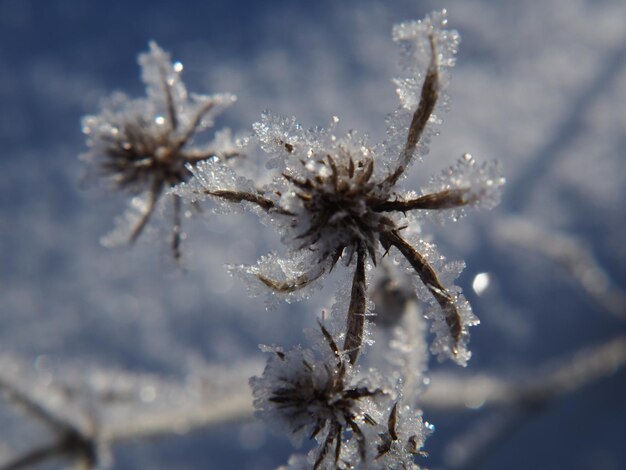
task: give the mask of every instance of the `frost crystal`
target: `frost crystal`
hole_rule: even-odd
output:
[[[370,145],[366,137],[352,131],[342,136],[336,133],[337,118],[333,118],[330,128],[305,130],[294,118],[281,118],[266,112],[255,126],[253,138],[270,157],[268,167],[277,173],[270,184],[257,190],[233,176],[226,177],[222,162],[210,162],[195,167],[193,180],[176,188],[173,193],[195,200],[209,197],[221,203],[242,204],[251,207],[281,231],[283,241],[287,246],[287,257],[283,260],[274,255],[261,259],[256,266],[233,269],[255,285],[269,287],[274,294],[293,300],[303,298],[307,287],[321,279],[341,260],[347,266],[355,265],[350,293],[344,349],[352,351],[350,361],[355,363],[364,335],[366,308],[366,269],[394,248],[419,280],[418,293],[432,307],[429,316],[433,321],[437,339],[433,349],[464,365],[469,357],[467,349],[468,327],[476,323],[468,303],[439,267],[455,268],[459,265],[445,265],[432,246],[419,239],[409,241],[403,231],[407,220],[402,214],[419,211],[424,214],[445,213],[457,219],[468,206],[494,206],[498,199],[498,193],[504,182],[496,165],[478,165],[468,154],[420,193],[403,192],[397,187],[407,168],[417,156],[424,154],[431,133],[430,124],[439,122],[434,113],[442,100],[448,80],[447,71],[453,64],[459,38],[457,32],[445,30],[445,10],[417,22],[404,23],[394,27],[393,38],[401,46],[403,70],[407,76],[396,81],[401,105],[388,121],[388,140],[378,147]]]
[[[202,141],[198,135],[213,127],[213,118],[237,99],[231,94],[204,95],[188,94],[180,76],[183,66],[179,63],[172,64],[169,55],[152,41],[149,51],[139,55],[138,61],[142,71],[141,76],[146,88],[147,98],[130,99],[120,92],[103,101],[101,114],[83,117],[82,126],[90,149],[83,157],[98,168],[100,173],[111,181],[116,188],[142,195],[144,203],[138,215],[134,202],[126,217],[120,219],[118,226],[111,235],[105,238],[105,243],[110,245],[129,240],[134,242],[143,231],[165,190],[190,178],[191,174],[185,165],[211,159],[225,160],[239,153],[228,130],[217,132],[213,141]],[[171,244],[174,258],[180,257],[179,247],[181,236],[181,199],[177,196],[172,196],[174,217]]]

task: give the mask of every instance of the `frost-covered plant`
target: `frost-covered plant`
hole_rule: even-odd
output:
[[[354,131],[340,137],[335,134],[337,117],[329,129],[304,130],[295,120],[264,114],[261,122],[254,124],[254,139],[271,158],[268,166],[276,172],[273,181],[260,189],[219,161],[206,161],[189,167],[195,178],[176,187],[174,193],[196,202],[210,196],[222,206],[244,204],[280,230],[287,248],[286,260],[272,254],[261,259],[256,266],[234,268],[245,277],[290,300],[304,298],[307,288],[325,275],[342,259],[347,267],[355,264],[343,349],[349,352],[350,362],[356,362],[364,335],[366,309],[366,270],[394,248],[401,254],[401,262],[418,277],[417,294],[433,308],[426,314],[433,319],[436,338],[433,348],[438,354],[451,357],[459,364],[465,364],[471,354],[467,351],[468,327],[477,322],[468,303],[452,282],[462,267],[459,263],[446,264],[433,246],[406,230],[418,227],[417,213],[428,215],[444,212],[453,220],[462,215],[466,206],[495,206],[504,181],[495,164],[478,164],[468,153],[420,192],[399,190],[398,184],[411,163],[426,153],[428,140],[433,133],[432,125],[440,120],[434,115],[448,82],[447,69],[453,66],[459,38],[457,31],[443,29],[446,19],[445,10],[420,21],[404,23],[394,26],[393,39],[401,46],[403,67],[406,76],[395,81],[401,105],[388,119],[388,140],[374,147]]]
[[[418,214],[458,219],[468,206],[495,206],[504,181],[496,164],[478,164],[468,153],[418,193],[399,189],[399,183],[411,163],[426,153],[433,124],[439,121],[434,113],[448,83],[447,70],[452,67],[459,39],[457,32],[445,29],[445,10],[415,22],[403,23],[394,27],[393,38],[402,47],[402,63],[406,76],[396,80],[401,106],[388,117],[388,140],[376,146],[370,145],[367,138],[352,131],[342,136],[335,133],[338,119],[334,117],[330,128],[306,130],[295,120],[264,113],[261,122],[254,124],[253,140],[271,157],[267,167],[275,172],[270,183],[261,187],[217,160],[187,166],[195,177],[171,191],[194,202],[211,197],[222,212],[243,205],[253,210],[267,224],[279,228],[288,251],[286,259],[270,253],[254,266],[233,267],[233,271],[243,276],[256,291],[266,290],[289,301],[305,298],[308,291],[342,259],[346,267],[354,265],[351,286],[340,290],[332,310],[330,331],[320,324],[326,348],[313,350],[297,348],[287,352],[275,347],[262,376],[251,379],[257,414],[274,428],[288,432],[297,445],[305,435],[316,439],[318,445],[305,457],[292,457],[288,468],[417,468],[413,459],[420,451],[429,430],[414,402],[425,370],[425,360],[415,369],[408,366],[417,362],[398,357],[420,350],[399,336],[390,342],[385,379],[373,369],[361,373],[357,362],[366,338],[371,336],[366,317],[372,309],[367,297],[369,271],[392,249],[400,254],[395,261],[418,279],[414,287],[419,298],[431,305],[425,316],[431,318],[436,337],[431,350],[464,366],[471,355],[467,349],[468,327],[478,322],[454,281],[463,263],[447,263],[431,244],[417,236]],[[414,332],[422,342],[424,329],[418,325]]]
[[[304,437],[315,438],[319,444],[301,464],[306,468],[352,468],[357,464],[366,465],[370,468],[411,468],[414,455],[419,453],[429,429],[418,414],[406,406],[401,418],[398,413],[398,401],[392,402],[397,393],[373,370],[368,371],[367,377],[357,380],[358,368],[352,365],[347,354],[340,350],[330,332],[320,323],[320,328],[328,348],[324,351],[296,348],[286,352],[279,348],[264,348],[272,354],[261,377],[255,377],[250,380],[258,416],[279,432],[286,432],[295,445],[300,446]]]
[[[201,142],[197,136],[213,127],[213,118],[237,99],[230,94],[203,95],[189,94],[180,77],[183,67],[180,62],[172,63],[169,54],[165,52],[155,43],[150,42],[150,51],[140,54],[138,59],[142,72],[142,80],[147,90],[147,98],[130,99],[119,91],[103,101],[101,114],[83,117],[82,127],[90,150],[82,157],[96,166],[102,175],[109,179],[117,189],[126,190],[143,198],[133,198],[125,216],[119,219],[115,230],[103,240],[105,244],[115,244],[127,241],[133,242],[139,237],[152,215],[162,194],[171,187],[189,179],[191,174],[185,165],[211,159],[225,160],[239,154],[228,129],[216,132],[213,141]],[[180,257],[181,219],[181,198],[172,194],[173,214],[173,226],[171,238],[172,253],[176,259]]]

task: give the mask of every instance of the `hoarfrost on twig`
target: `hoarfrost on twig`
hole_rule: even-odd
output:
[[[193,169],[194,179],[175,188],[173,193],[191,200],[209,197],[220,204],[243,205],[249,207],[279,230],[287,247],[287,256],[282,260],[273,254],[251,267],[237,267],[233,270],[246,279],[256,293],[268,287],[273,295],[292,300],[306,298],[307,289],[318,283],[341,261],[347,267],[354,266],[345,346],[353,351],[352,362],[356,360],[364,334],[367,289],[363,273],[392,250],[397,250],[410,266],[420,285],[421,298],[431,304],[429,317],[433,319],[437,336],[433,349],[437,354],[450,357],[463,366],[470,356],[467,349],[468,327],[478,323],[459,289],[440,276],[430,247],[425,254],[403,234],[406,212],[413,211],[425,213],[448,212],[456,220],[466,206],[475,205],[494,206],[504,181],[496,165],[478,165],[469,154],[431,183],[430,189],[415,197],[410,193],[402,193],[397,186],[410,163],[424,153],[435,111],[447,85],[447,71],[454,63],[458,33],[444,29],[447,14],[443,10],[416,22],[404,23],[394,28],[394,40],[402,46],[404,71],[410,77],[403,80],[400,110],[389,119],[390,134],[403,136],[398,143],[392,138],[378,146],[372,146],[366,137],[353,131],[341,136],[336,131],[338,119],[333,117],[330,128],[305,129],[293,118],[282,118],[264,112],[261,122],[255,124],[253,138],[270,157],[269,166],[276,173],[272,182],[260,189],[233,176],[223,178],[227,171],[221,162],[204,163]]]
[[[172,63],[169,54],[165,52],[155,43],[151,41],[149,52],[140,54],[138,60],[142,70],[141,77],[146,87],[147,98],[131,99],[118,92],[102,102],[101,114],[85,116],[82,121],[82,128],[90,150],[81,156],[91,164],[118,189],[141,195],[143,203],[141,207],[133,203],[129,212],[122,218],[118,219],[115,230],[103,240],[106,245],[114,245],[128,241],[133,242],[141,235],[156,209],[163,194],[169,188],[192,177],[186,164],[213,159],[226,160],[240,154],[240,150],[235,144],[228,129],[216,132],[213,141],[202,141],[202,136],[213,127],[215,116],[236,101],[235,96],[230,94],[203,95],[189,94],[180,77],[183,68],[180,62]],[[173,218],[170,242],[172,253],[175,259],[180,258],[180,252],[182,215],[181,198],[172,194]]]

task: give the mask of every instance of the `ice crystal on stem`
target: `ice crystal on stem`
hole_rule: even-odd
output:
[[[397,187],[409,165],[426,151],[439,101],[445,102],[447,71],[453,64],[459,38],[457,33],[443,28],[447,22],[444,10],[419,21],[400,24],[394,28],[393,38],[402,48],[402,64],[407,76],[396,80],[401,107],[388,118],[388,140],[379,146],[373,146],[355,131],[339,138],[335,133],[336,117],[329,129],[304,130],[295,120],[264,114],[261,122],[254,125],[254,138],[271,158],[269,166],[278,172],[271,184],[259,189],[242,189],[241,185],[225,185],[223,163],[207,161],[190,168],[196,178],[180,186],[174,192],[195,201],[210,197],[223,203],[244,204],[265,215],[271,225],[280,227],[288,251],[286,260],[271,255],[256,266],[234,269],[243,275],[270,288],[274,293],[290,299],[298,299],[308,286],[323,278],[341,259],[347,267],[355,264],[344,348],[351,351],[350,360],[355,363],[362,337],[366,304],[365,269],[393,249],[401,254],[419,279],[418,293],[423,300],[435,305],[436,352],[452,357],[457,363],[464,365],[469,357],[467,347],[468,329],[476,320],[458,288],[448,285],[437,271],[431,248],[424,252],[408,241],[403,232],[408,220],[402,215],[413,212],[446,213],[455,220],[465,207],[482,204],[491,207],[497,202],[499,190],[504,182],[495,165],[477,165],[468,154],[455,166],[431,183],[432,189],[418,196],[415,192],[403,192]],[[243,186],[254,187],[250,181]]]
[[[204,95],[189,94],[180,77],[183,67],[179,62],[172,63],[169,55],[152,41],[149,52],[140,54],[138,59],[142,72],[142,80],[146,87],[147,98],[130,99],[120,92],[103,101],[101,113],[84,117],[82,124],[90,151],[83,155],[85,159],[95,164],[103,175],[109,179],[116,188],[142,195],[141,199],[133,198],[127,215],[120,219],[117,229],[104,239],[105,244],[116,244],[122,241],[134,242],[140,235],[149,221],[164,191],[190,178],[191,174],[185,165],[211,159],[225,160],[240,153],[227,129],[216,133],[214,139],[204,143],[198,140],[198,135],[213,127],[213,118],[236,100],[235,96],[228,94]],[[181,225],[181,198],[172,194],[173,218],[171,241],[172,254],[177,260],[180,255]]]
[[[398,416],[398,403],[389,405],[393,394],[382,386],[382,379],[371,370],[367,379],[357,382],[355,369],[324,326],[319,325],[328,346],[326,353],[318,354],[311,350],[298,348],[285,352],[278,348],[265,348],[272,354],[262,376],[252,378],[251,383],[257,415],[279,432],[287,432],[294,445],[300,445],[304,437],[316,438],[319,446],[311,452],[308,463],[315,468],[350,468],[354,464],[370,462],[370,468],[389,468],[399,463],[410,463],[414,455],[420,451],[427,433],[420,416],[407,407],[402,417]],[[302,459],[293,459],[294,464],[300,465]],[[385,415],[384,424],[378,424]]]
[[[384,431],[379,433],[380,440],[377,446],[377,453],[374,459],[382,468],[396,468],[415,469],[419,468],[414,463],[415,455],[426,455],[422,450],[425,440],[432,431],[432,426],[424,422],[420,412],[416,412],[411,406],[403,405],[398,401],[391,407]]]
[[[286,353],[278,349],[274,350],[274,356],[270,359],[262,377],[250,379],[255,399],[254,403],[259,415],[269,423],[285,428],[296,445],[300,444],[304,436],[311,438],[321,436],[322,445],[313,468],[318,468],[331,455],[335,464],[339,461],[344,432],[350,429],[355,437],[362,442],[363,435],[362,424],[375,424],[374,419],[362,410],[362,402],[366,399],[374,400],[385,393],[380,389],[370,389],[366,387],[352,384],[354,370],[336,344],[329,332],[321,326],[332,355],[320,359],[310,350],[295,349]],[[366,453],[363,447],[361,453]]]

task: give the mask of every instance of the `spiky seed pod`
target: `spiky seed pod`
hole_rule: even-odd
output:
[[[101,176],[112,182],[115,188],[144,196],[145,201],[140,207],[138,216],[130,212],[123,223],[129,226],[120,227],[109,239],[112,245],[125,240],[133,242],[140,236],[151,217],[164,191],[190,178],[191,174],[185,165],[213,158],[224,160],[239,154],[227,130],[217,134],[212,142],[201,144],[198,140],[198,135],[213,127],[213,117],[236,100],[230,93],[208,96],[188,94],[180,76],[183,66],[179,63],[172,64],[169,55],[152,41],[149,52],[140,54],[139,61],[142,71],[142,78],[147,90],[147,98],[131,99],[120,93],[115,93],[108,99],[103,101],[101,114],[83,117],[83,128],[90,151],[82,156],[96,167]],[[177,196],[171,195],[174,213],[171,243],[172,252],[176,259],[181,255],[179,250],[181,227],[181,199]]]

